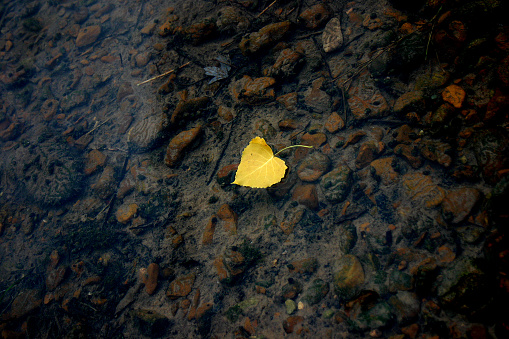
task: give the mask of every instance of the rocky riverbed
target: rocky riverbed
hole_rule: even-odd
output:
[[[210,338],[506,338],[509,331],[507,308],[509,300],[508,224],[509,178],[509,35],[508,4],[502,0],[342,1],[204,1],[63,0],[6,2],[0,6],[0,330],[3,338]],[[291,149],[280,154],[288,167],[285,179],[268,189],[256,189],[232,185],[243,149],[257,136],[264,138],[275,151],[296,144],[314,147]]]

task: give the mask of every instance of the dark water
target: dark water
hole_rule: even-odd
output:
[[[91,1],[19,1],[0,4],[0,326],[3,338],[145,337],[314,338],[387,337],[506,338],[508,315],[497,311],[507,305],[507,250],[508,140],[509,34],[505,1],[344,2],[258,1]],[[268,189],[232,185],[243,151],[255,137],[265,138],[269,154],[295,144],[313,148],[294,147],[278,154],[288,168]],[[274,159],[248,175],[255,185],[273,169]]]

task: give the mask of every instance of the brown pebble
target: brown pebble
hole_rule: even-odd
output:
[[[144,281],[147,294],[152,295],[155,291],[157,287],[158,281],[159,269],[159,265],[156,263],[152,263],[148,266],[147,271],[147,277],[145,281]]]

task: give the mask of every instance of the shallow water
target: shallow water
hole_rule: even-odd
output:
[[[122,1],[89,1],[12,2],[0,7],[0,149],[0,327],[3,337],[211,337],[216,338],[349,337],[505,337],[508,316],[495,312],[507,302],[506,215],[509,140],[507,119],[509,30],[503,3],[478,1],[427,3],[412,9],[398,2],[296,2]],[[244,148],[256,137],[263,137],[275,152],[291,145],[308,145],[314,149],[292,148],[278,155],[289,166],[282,181],[261,190],[232,184]]]

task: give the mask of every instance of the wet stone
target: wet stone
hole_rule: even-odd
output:
[[[117,221],[123,224],[126,224],[133,219],[138,210],[138,208],[137,204],[122,204],[118,209],[116,213],[116,215]]]
[[[40,295],[40,291],[35,289],[29,289],[27,290],[23,290],[17,294],[11,305],[10,316],[14,318],[21,318],[35,310],[41,306],[42,302]]]
[[[399,175],[394,169],[392,164],[396,161],[394,157],[384,158],[375,160],[370,164],[374,171],[374,175],[381,180],[382,185],[388,185],[399,181]]]
[[[213,264],[220,282],[226,284],[230,284],[241,276],[244,271],[245,265],[245,258],[240,252],[232,250],[227,250],[224,254],[219,256],[214,260]]]
[[[509,161],[507,155],[509,151],[509,139],[506,133],[497,129],[487,129],[482,131],[477,132],[473,137],[472,147],[479,167],[480,167],[483,179],[488,183],[494,185],[500,180],[499,173],[501,170],[508,167]]]
[[[404,291],[400,291],[395,295],[390,297],[388,301],[390,305],[392,305],[395,310],[396,315],[398,322],[403,324],[407,324],[413,321],[416,321],[419,314],[420,308],[420,301],[418,297],[415,293]]]
[[[449,104],[442,104],[436,111],[432,113],[430,121],[430,124],[433,129],[437,131],[444,129],[445,125],[451,120],[455,113],[455,110],[453,106]]]
[[[300,333],[300,331],[298,331],[302,329],[302,323],[304,322],[304,318],[301,316],[291,316],[289,317],[283,321],[283,327],[284,331],[288,334],[296,332],[296,333]]]
[[[321,279],[315,279],[312,283],[312,284],[307,290],[303,298],[303,300],[312,305],[318,304],[327,295],[329,291],[329,283],[325,282]]]
[[[245,75],[240,80],[233,82],[230,88],[230,92],[236,101],[246,103],[252,105],[258,105],[266,103],[275,99],[275,90],[269,87],[273,86],[276,82],[275,79],[271,77],[252,78],[246,75]]]
[[[218,183],[221,187],[225,187],[229,185],[234,181],[236,172],[239,164],[231,164],[225,166],[218,171],[217,176],[216,178]]]
[[[194,273],[191,273],[186,275],[180,276],[171,282],[166,292],[166,296],[172,299],[177,299],[181,297],[186,297],[191,291],[196,277]]]
[[[244,36],[239,44],[239,48],[244,55],[249,55],[257,53],[273,46],[277,42],[282,39],[289,30],[290,30],[291,24],[288,20],[284,22],[270,24],[262,28],[257,32],[251,33]]]
[[[265,119],[260,119],[255,122],[254,127],[257,132],[259,132],[255,134],[261,133],[262,137],[267,140],[269,140],[275,137],[277,133],[276,129],[275,129],[269,121]]]
[[[336,265],[333,283],[335,291],[338,296],[341,300],[349,299],[355,296],[355,295],[360,289],[364,283],[364,270],[358,258],[353,255],[348,254],[340,258]]]
[[[223,204],[219,209],[217,212],[217,217],[223,221],[224,223],[224,227],[227,233],[231,235],[235,235],[237,232],[237,223],[238,217],[237,213],[234,212],[228,204]]]
[[[318,152],[316,152],[307,157],[306,157],[299,167],[297,168],[297,172],[300,179],[307,182],[312,182],[318,180],[322,175],[328,171],[330,164],[330,159],[325,155]]]
[[[249,19],[245,16],[241,10],[236,8],[232,6],[225,6],[219,10],[218,17],[216,21],[217,28],[221,32],[227,32],[231,31],[235,33],[244,31],[249,28],[250,23]]]
[[[445,196],[445,191],[440,187],[434,183],[432,179],[428,176],[420,173],[407,173],[402,178],[402,184],[405,189],[405,193],[410,200],[417,202],[424,202],[426,207],[431,208],[439,205],[443,200]]]
[[[330,133],[335,133],[339,130],[343,129],[345,126],[345,122],[337,112],[333,112],[328,118],[324,126],[326,130]]]
[[[101,27],[97,25],[95,25],[91,26],[85,27],[79,30],[78,35],[76,39],[76,46],[78,47],[82,47],[87,46],[95,42],[101,33]]]
[[[449,86],[442,92],[442,96],[443,100],[449,103],[455,107],[456,108],[461,108],[466,94],[464,90],[459,86],[454,84]]]
[[[127,137],[129,149],[133,152],[138,153],[142,153],[156,147],[166,135],[166,129],[168,125],[168,122],[162,114],[160,115],[155,115],[149,116],[135,123],[128,133]]]
[[[133,310],[128,314],[132,317],[134,323],[142,334],[149,337],[154,338],[162,337],[166,332],[167,334],[168,329],[171,324],[170,320],[162,314],[153,310],[141,309]]]
[[[102,199],[106,199],[110,197],[114,194],[117,187],[117,182],[115,178],[115,169],[111,166],[106,166],[103,170],[101,174],[95,183],[91,186],[97,196]]]
[[[159,269],[159,265],[156,263],[151,263],[147,268],[147,275],[143,282],[144,282],[145,286],[145,290],[148,295],[153,295],[156,290],[158,283]]]
[[[181,99],[177,105],[171,117],[170,121],[173,125],[178,122],[193,120],[197,117],[199,111],[205,107],[210,101],[210,98],[205,96],[189,99],[185,98],[186,96],[185,94],[184,96],[185,100]]]
[[[291,300],[297,298],[302,291],[302,284],[298,281],[292,278],[288,279],[288,283],[282,286],[282,295],[284,299],[289,299]]]
[[[315,29],[321,26],[325,25],[326,22],[332,17],[333,13],[331,9],[327,5],[323,4],[317,4],[305,10],[300,14],[299,18],[308,29]]]
[[[187,27],[181,32],[185,39],[189,41],[194,45],[197,45],[206,41],[211,38],[216,34],[217,28],[215,22],[207,21],[202,21],[204,22],[195,23]]]
[[[393,109],[395,113],[405,113],[411,111],[422,111],[425,107],[424,95],[423,91],[418,90],[414,91],[408,92],[398,98],[395,103]]]
[[[326,53],[332,52],[340,48],[343,44],[343,36],[341,28],[341,23],[339,17],[333,17],[326,25],[324,31],[322,34],[322,44],[323,48]]]
[[[289,235],[291,234],[296,226],[303,218],[306,212],[306,208],[299,205],[297,206],[291,206],[286,210],[285,210],[283,215],[283,219],[280,224],[280,228],[284,234]]]
[[[284,94],[276,98],[276,101],[285,107],[287,110],[292,111],[296,109],[296,107],[298,100],[298,95],[295,91],[290,93]]]
[[[84,172],[87,176],[88,175],[92,174],[97,171],[98,168],[104,166],[107,156],[98,150],[94,149],[87,154]]]
[[[331,103],[331,99],[329,95],[324,91],[321,88],[325,80],[323,77],[318,79],[314,80],[311,87],[307,89],[304,93],[304,103],[311,108],[317,112],[322,113],[326,112],[330,110]]]
[[[472,209],[477,203],[481,197],[481,193],[477,189],[473,188],[464,187],[449,191],[445,197],[442,202],[442,213],[445,219],[455,224],[459,223],[464,220],[470,213]]]
[[[300,185],[295,188],[293,192],[292,199],[305,206],[311,209],[314,209],[318,208],[318,198],[316,188],[316,186],[312,184],[306,184],[304,185]]]
[[[449,154],[453,151],[451,145],[435,140],[422,140],[421,143],[420,152],[422,156],[431,161],[436,162],[445,167],[449,167],[452,163],[452,159]]]
[[[357,169],[361,169],[367,166],[378,157],[378,155],[382,152],[383,148],[383,144],[376,142],[367,142],[362,144],[359,150],[359,152],[356,158],[355,163]]]
[[[61,266],[48,270],[46,277],[46,288],[48,291],[52,291],[56,289],[58,285],[62,282],[65,277],[67,271],[65,266]]]
[[[423,159],[419,157],[420,153],[419,149],[416,145],[412,145],[400,144],[401,145],[397,145],[394,149],[394,153],[405,158],[410,165],[415,169],[417,169],[421,167],[423,163]]]
[[[183,155],[186,148],[190,145],[197,139],[200,134],[202,129],[200,125],[196,127],[191,129],[180,133],[172,139],[167,147],[165,156],[164,161],[167,166],[171,167],[175,166],[180,159]]]
[[[297,310],[297,305],[293,300],[289,299],[288,298],[285,302],[285,306],[286,312],[289,316],[290,315],[295,312],[296,308]]]
[[[328,173],[323,176],[320,182],[320,186],[323,193],[326,199],[332,203],[336,203],[344,201],[349,194],[352,183],[352,171],[347,165],[341,165]]]
[[[212,215],[209,220],[206,226],[202,235],[202,244],[204,245],[208,245],[212,243],[215,230],[217,223],[217,217],[214,215]]]
[[[352,323],[352,325],[361,330],[366,330],[371,329],[370,334],[374,337],[378,337],[381,335],[379,329],[385,328],[390,324],[394,316],[390,306],[386,301],[379,300],[377,296],[370,296],[369,294],[374,295],[376,292],[368,291],[363,293],[360,297],[349,303],[351,309],[349,313],[349,319]]]
[[[349,96],[347,100],[352,113],[356,120],[361,120],[371,118],[384,117],[389,110],[389,107],[385,99],[376,86],[373,79],[367,73],[362,75],[356,83],[351,86],[348,92]]]
[[[315,272],[317,272],[316,271],[318,267],[318,260],[315,258],[307,258],[301,260],[295,261],[289,264],[288,268],[291,273],[307,274],[311,274]]]
[[[274,77],[279,78],[287,78],[295,75],[299,66],[303,64],[303,55],[289,48],[288,48],[281,51],[273,66],[270,67],[262,72],[266,76]]]

